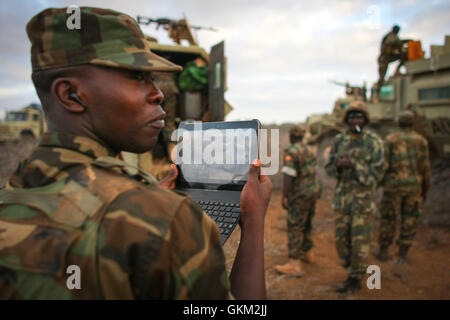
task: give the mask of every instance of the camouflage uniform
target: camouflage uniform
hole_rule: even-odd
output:
[[[381,139],[373,133],[363,129],[360,134],[354,134],[350,132],[338,134],[331,149],[329,161],[326,166],[326,170],[329,175],[336,178],[337,182],[333,204],[336,225],[335,236],[337,251],[342,264],[346,269],[349,278],[361,280],[365,274],[367,266],[370,246],[371,232],[375,210],[375,194],[376,188],[382,177],[384,161],[383,156],[383,145]],[[338,169],[334,164],[335,158],[347,158],[352,160],[355,165],[355,169]],[[348,113],[353,110],[362,111],[365,115],[366,119],[370,120],[367,111],[363,108],[350,105],[344,117],[345,122]]]
[[[315,206],[319,193],[319,188],[315,178],[316,156],[300,141],[291,145],[285,149],[284,165],[281,171],[286,175],[294,177],[288,195],[287,233],[288,235],[288,254],[290,259],[301,259],[314,246],[311,237],[312,221],[315,211]],[[304,129],[299,135],[304,136]]]
[[[7,189],[2,191],[1,196],[3,203],[0,207],[0,229],[2,233],[0,244],[0,298],[49,299],[132,299],[227,298],[229,286],[226,273],[224,256],[219,240],[218,230],[214,222],[202,212],[201,208],[187,198],[158,187],[150,177],[142,175],[142,181],[137,181],[123,174],[123,164],[112,158],[112,152],[102,145],[88,138],[54,133],[44,133],[38,147],[11,178]],[[66,269],[70,265],[78,265],[81,270],[81,290],[68,290]]]
[[[379,72],[378,89],[382,86],[388,67],[389,63],[393,62],[401,58],[401,54],[402,42],[398,36],[395,32],[391,31],[383,38],[381,46],[380,54],[378,58]],[[399,65],[398,70],[401,65]]]
[[[401,229],[397,244],[407,250],[411,245],[413,241],[418,219],[422,213],[423,199],[430,187],[430,162],[428,152],[428,144],[425,138],[415,132],[410,128],[401,128],[401,129],[388,135],[385,140],[384,144],[385,166],[386,172],[382,182],[384,193],[381,206],[381,215],[379,245],[387,247],[392,244],[394,238],[396,227],[396,218],[399,213],[401,216]],[[413,115],[403,114],[403,118],[412,118]]]
[[[132,178],[125,173],[126,163],[114,158],[113,152],[106,146],[86,137],[47,132],[42,136],[38,147],[18,168],[4,189],[0,191],[0,298],[51,299],[223,299],[231,297],[223,250],[220,244],[218,228],[212,220],[190,199],[159,187],[152,176],[140,170],[136,177]],[[34,71],[86,63],[138,70],[179,70],[179,67],[150,52],[135,21],[129,16],[106,9],[82,8],[82,31],[68,31],[65,25],[67,17],[66,8],[45,10],[31,20],[26,29],[32,43],[32,62]],[[80,266],[81,274],[81,289],[69,289],[67,269],[72,265]]]

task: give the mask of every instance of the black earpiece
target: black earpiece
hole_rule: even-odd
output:
[[[71,92],[69,95],[69,99],[70,99],[77,102],[78,103],[85,108],[87,108],[87,107],[81,100],[75,92]]]

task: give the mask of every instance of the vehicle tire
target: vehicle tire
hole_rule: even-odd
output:
[[[21,131],[20,135],[20,139],[33,139],[33,140],[37,138],[35,137],[34,133],[30,130],[26,129],[26,130]]]

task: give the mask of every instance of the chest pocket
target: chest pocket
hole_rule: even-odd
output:
[[[368,152],[368,148],[364,146],[363,142],[355,140],[349,140],[351,141],[347,141],[341,145],[338,154],[339,157],[347,158],[357,162],[361,162],[365,163],[370,162],[371,158],[370,152]]]
[[[361,147],[359,148],[355,148],[352,153],[352,157],[357,161],[360,162],[364,162],[366,163],[370,161],[370,154],[362,148]]]
[[[67,183],[63,180],[44,187],[25,189],[4,189],[0,191],[0,205],[6,205],[0,212],[0,265],[12,269],[51,275],[60,275],[64,272],[65,260],[68,250],[83,233],[83,226],[87,218],[101,209],[102,202],[85,188],[73,181]]]

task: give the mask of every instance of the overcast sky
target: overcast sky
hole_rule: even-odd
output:
[[[234,108],[226,120],[259,118],[263,123],[303,122],[310,113],[331,112],[335,99],[344,95],[344,88],[333,84],[328,80],[347,81],[354,85],[360,85],[365,81],[370,87],[377,78],[377,58],[381,39],[396,23],[401,26],[400,37],[420,39],[427,58],[430,44],[443,44],[445,34],[450,34],[450,0],[365,1],[295,0],[165,0],[89,1],[37,0],[20,0],[16,1],[0,1],[1,66],[0,73],[0,116],[7,110],[16,109],[38,100],[30,79],[31,70],[28,39],[25,32],[25,25],[33,15],[48,7],[64,7],[71,4],[104,7],[124,12],[134,17],[141,15],[179,19],[186,15],[191,24],[217,28],[217,32],[197,31],[198,41],[208,52],[211,46],[223,40],[228,63],[228,90],[224,96]],[[145,33],[158,37],[161,43],[172,43],[169,39],[154,27],[142,27]],[[391,73],[395,66],[389,68]]]

